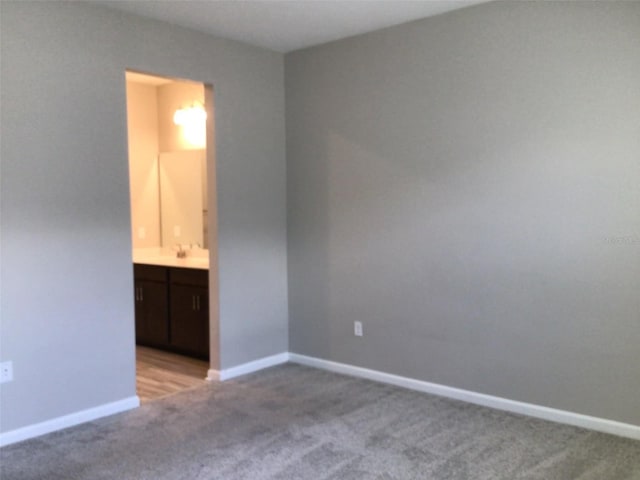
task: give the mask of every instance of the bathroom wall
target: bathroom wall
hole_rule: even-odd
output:
[[[165,246],[177,243],[196,243],[192,235],[188,234],[189,226],[202,233],[203,210],[208,200],[208,187],[206,167],[206,161],[198,162],[197,169],[194,179],[201,184],[193,187],[202,197],[201,206],[193,212],[185,212],[193,221],[186,219],[180,223],[185,235],[174,236],[173,225],[162,224],[160,194],[162,183],[158,178],[159,172],[158,154],[163,153],[206,149],[205,124],[195,139],[185,128],[174,123],[173,116],[177,109],[183,108],[195,104],[204,105],[204,84],[185,81],[177,81],[156,85],[127,80],[127,112],[133,248],[160,247],[165,239]],[[185,163],[183,167],[191,169],[190,172],[174,168],[173,175],[192,173],[192,165]],[[207,244],[200,233],[198,242],[202,245]],[[160,230],[164,226],[164,233]]]
[[[129,174],[130,187],[132,238],[133,248],[140,248],[159,247],[161,243],[160,226],[158,167],[157,157],[159,149],[157,88],[152,85],[126,81],[128,138]]]

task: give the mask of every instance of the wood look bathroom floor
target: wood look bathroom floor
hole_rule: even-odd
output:
[[[205,384],[209,366],[208,362],[150,348],[140,346],[136,346],[136,370],[137,394],[142,404],[144,403]]]

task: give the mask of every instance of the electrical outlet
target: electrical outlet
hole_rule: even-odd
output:
[[[12,382],[13,378],[13,368],[12,361],[8,361],[0,363],[0,383]]]
[[[355,321],[354,324],[354,335],[357,336],[362,337],[363,335],[363,327],[362,322],[358,321]]]
[[[175,238],[177,238],[181,236],[181,228],[179,225],[175,225],[173,228],[173,234]]]
[[[141,239],[145,239],[146,237],[146,231],[145,227],[139,227],[138,230],[138,238]]]

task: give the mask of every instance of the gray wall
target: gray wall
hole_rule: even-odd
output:
[[[1,2],[1,185],[2,281],[0,358],[14,361],[14,382],[2,385],[0,412],[2,432],[135,395],[133,305],[124,72],[126,68],[210,83],[215,87],[219,221],[220,343],[219,367],[224,368],[287,350],[286,213],[283,55],[77,2]]]
[[[511,2],[487,4],[290,54],[285,57],[287,140],[290,351],[498,396],[640,425],[640,51],[640,4],[629,2]],[[364,322],[364,338],[353,337],[353,320]]]

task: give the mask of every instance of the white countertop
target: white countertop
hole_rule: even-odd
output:
[[[133,263],[142,264],[174,267],[198,269],[209,270],[209,264],[208,251],[200,249],[196,252],[187,251],[187,257],[178,259],[175,253],[170,254],[159,249],[133,249]]]

